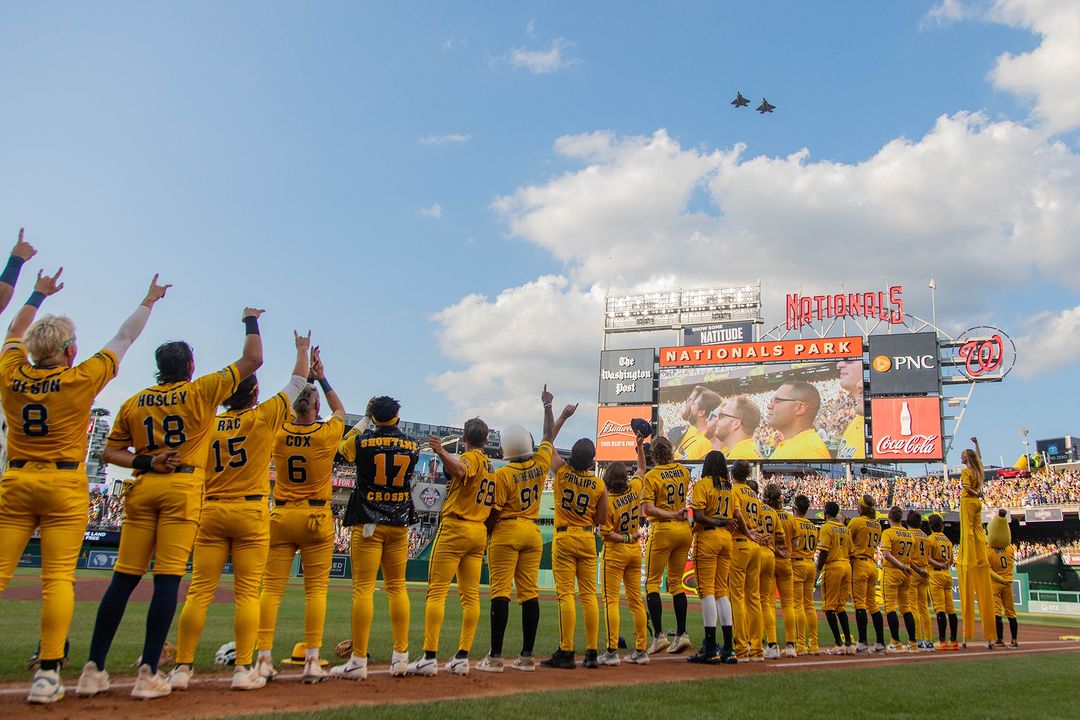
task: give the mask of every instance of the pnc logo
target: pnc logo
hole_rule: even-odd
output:
[[[892,361],[888,356],[880,355],[872,359],[872,366],[874,370],[879,373],[887,373],[892,367]]]
[[[871,364],[874,371],[878,373],[886,373],[893,369],[900,371],[906,370],[910,371],[915,370],[933,369],[937,366],[934,355],[926,354],[915,356],[898,356],[892,357],[881,355],[874,357]]]

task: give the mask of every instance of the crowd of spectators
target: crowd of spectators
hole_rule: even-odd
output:
[[[89,495],[88,526],[95,529],[112,529],[121,527],[124,514],[124,505],[122,496],[117,494],[109,494],[96,490],[91,490]]]
[[[996,478],[987,484],[986,497],[987,504],[1000,507],[1016,507],[1038,505],[1051,505],[1080,502],[1080,472],[1073,470],[1043,470],[1035,473],[1029,477]]]

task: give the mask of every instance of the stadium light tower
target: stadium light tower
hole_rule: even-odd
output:
[[[1025,427],[1021,427],[1019,430],[1020,435],[1025,448],[1025,456],[1028,457],[1030,456],[1029,447],[1029,429]]]

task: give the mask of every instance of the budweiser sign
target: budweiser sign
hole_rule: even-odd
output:
[[[886,292],[839,293],[835,294],[806,296],[796,293],[789,293],[786,297],[786,325],[788,330],[796,330],[806,325],[835,318],[858,317],[881,320],[890,324],[899,325],[904,323],[903,286],[890,286]]]
[[[874,459],[890,461],[928,461],[941,460],[943,456],[942,429],[940,402],[938,397],[887,397],[871,399],[872,455]]]
[[[632,406],[605,406],[598,409],[596,445],[596,460],[601,461],[633,461],[636,457],[636,440],[630,424],[634,418],[653,419],[653,405],[634,405]]]

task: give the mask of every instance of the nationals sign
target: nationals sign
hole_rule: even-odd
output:
[[[793,362],[861,357],[863,353],[863,339],[862,336],[823,338],[712,345],[693,347],[660,347],[660,367],[700,366],[740,364],[755,364],[765,362]]]
[[[787,330],[794,330],[813,323],[837,318],[860,317],[879,320],[896,325],[903,324],[905,314],[902,296],[903,286],[892,286],[885,292],[839,293],[835,294],[806,296],[790,292],[786,297],[785,312]]]
[[[893,461],[928,461],[941,460],[943,456],[942,427],[940,397],[896,397],[892,398],[875,398],[871,400],[872,445],[871,454],[874,460]]]
[[[631,419],[640,418],[651,421],[653,416],[653,405],[638,405],[636,406],[615,406],[599,407],[598,412],[596,447],[596,461],[633,461],[636,457],[636,445],[635,436],[631,428]]]

